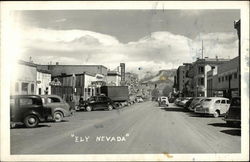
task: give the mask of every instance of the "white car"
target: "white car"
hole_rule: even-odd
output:
[[[159,106],[163,106],[161,105],[168,106],[169,104],[168,97],[163,96],[159,98],[158,102]]]
[[[220,117],[218,116],[223,115],[228,111],[230,104],[229,99],[222,97],[208,97],[210,98],[205,98],[201,103],[201,104],[196,107],[195,107],[194,111],[195,113],[206,114],[213,115],[215,117]]]

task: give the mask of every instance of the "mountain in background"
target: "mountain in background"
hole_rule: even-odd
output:
[[[174,82],[174,77],[176,74],[176,69],[171,69],[167,70],[160,70],[159,72],[155,73],[151,72],[147,72],[147,73],[139,82],[147,85],[149,89],[153,90],[156,84],[159,90],[161,95],[165,95],[170,94],[168,93],[172,91],[172,89]]]

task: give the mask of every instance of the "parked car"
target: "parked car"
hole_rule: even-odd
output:
[[[69,107],[71,106],[59,96],[55,95],[40,95],[42,99],[43,103],[46,107],[50,107],[52,110],[52,120],[54,120],[56,122],[60,122],[62,121],[64,117],[68,117],[72,115],[73,115],[73,108]]]
[[[190,99],[192,98],[190,97],[186,97],[182,99],[178,104],[180,106],[184,107],[185,103]]]
[[[140,102],[144,102],[143,101],[142,97],[138,96],[136,97],[136,101],[140,103]]]
[[[169,104],[168,97],[162,96],[161,98],[160,96],[158,102],[159,106],[168,106]]]
[[[31,128],[37,127],[37,125],[41,122],[46,120],[47,118],[52,117],[52,109],[47,107],[43,104],[42,99],[40,96],[36,95],[12,95],[14,96],[10,96],[10,119],[12,124],[21,123],[23,123],[26,127]]]
[[[187,109],[188,109],[188,108],[194,99],[192,96],[184,105],[184,108]]]
[[[183,101],[183,97],[179,97],[174,101],[175,105],[179,106],[179,104],[181,101],[182,99]]]
[[[93,96],[88,99],[86,103],[85,110],[88,111],[103,109],[106,109],[110,111],[115,108],[116,108],[116,107],[113,101],[108,97],[103,95],[98,95],[100,96]]]
[[[223,120],[225,120],[228,125],[233,126],[240,126],[241,122],[241,97],[233,97],[231,101],[230,107],[229,108]]]
[[[195,108],[194,111],[196,113],[212,115],[215,117],[219,117],[220,115],[224,115],[228,110],[230,105],[229,103],[229,99],[221,97],[208,97],[210,98],[205,98],[200,105]]]
[[[189,111],[194,111],[194,109],[199,103],[200,105],[200,102],[205,98],[203,97],[196,97],[196,99],[195,97],[188,108]]]

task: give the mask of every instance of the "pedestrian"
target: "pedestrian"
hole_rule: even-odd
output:
[[[46,90],[44,92],[47,96],[48,94],[48,87],[46,87]]]

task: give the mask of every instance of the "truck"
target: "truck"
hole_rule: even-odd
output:
[[[119,107],[123,105],[128,105],[129,103],[129,95],[128,86],[103,86],[100,88],[101,94],[104,94],[110,98],[114,103],[117,107]]]

